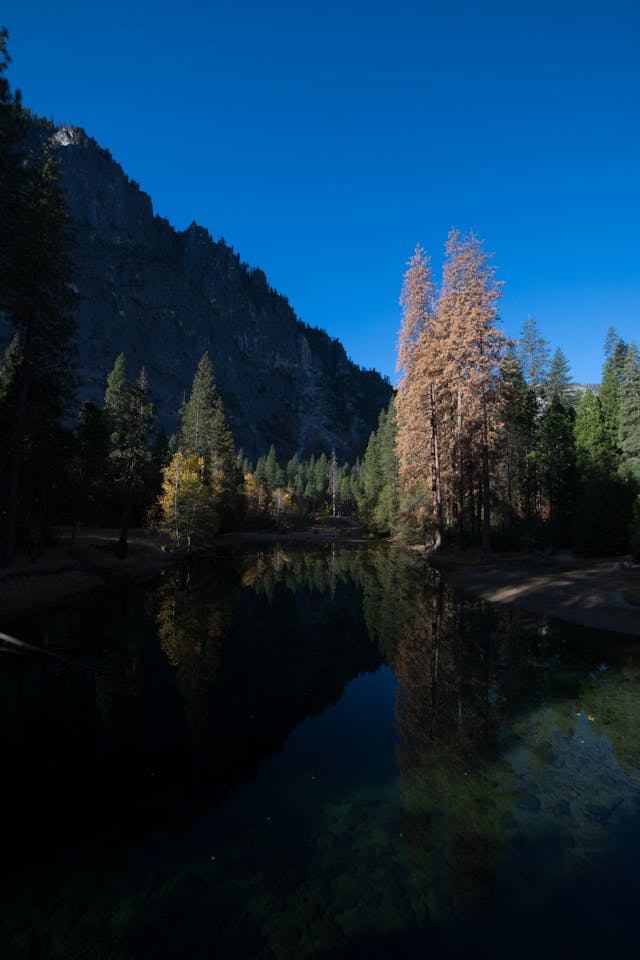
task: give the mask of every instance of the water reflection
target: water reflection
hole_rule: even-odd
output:
[[[385,547],[279,547],[228,552],[209,563],[170,573],[155,587],[49,618],[12,625],[17,635],[64,651],[84,665],[76,668],[36,657],[10,657],[0,662],[0,737],[7,774],[2,795],[4,868],[0,939],[12,956],[137,958],[194,957],[307,957],[471,955],[514,956],[596,955],[596,946],[621,944],[633,923],[640,841],[639,712],[640,675],[636,651],[603,637],[464,601],[402,551]],[[570,923],[571,944],[559,934]],[[544,909],[545,924],[533,922]]]

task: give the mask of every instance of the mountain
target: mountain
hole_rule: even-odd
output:
[[[72,258],[79,303],[77,307],[79,396],[101,404],[107,375],[118,353],[124,352],[132,377],[144,364],[160,419],[169,434],[175,430],[179,407],[189,392],[196,366],[204,352],[208,350],[236,443],[252,458],[264,452],[274,443],[280,457],[335,449],[341,459],[362,453],[381,407],[387,405],[393,389],[376,371],[364,371],[350,361],[339,341],[299,321],[286,298],[270,287],[262,270],[248,267],[224,241],[214,241],[207,230],[193,223],[185,232],[176,231],[167,220],[154,214],[151,199],[123,171],[110,154],[78,127],[58,127],[39,121],[34,125],[38,139],[50,139],[60,160],[74,237]]]

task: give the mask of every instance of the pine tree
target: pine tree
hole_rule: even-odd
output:
[[[122,353],[117,359],[107,381],[104,411],[110,433],[109,446],[110,473],[116,487],[120,489],[121,505],[121,531],[117,547],[117,555],[125,559],[128,551],[128,534],[136,489],[142,485],[145,466],[151,461],[150,435],[155,419],[155,411],[148,394],[148,383],[145,371],[143,367],[134,385],[129,384],[124,355]]]
[[[337,507],[338,485],[338,477],[339,473],[338,468],[338,464],[336,456],[335,449],[332,449],[329,465],[329,490],[331,498],[331,513],[333,517],[336,517]]]
[[[27,447],[38,451],[39,462],[32,467],[38,478],[39,502],[38,538],[42,541],[46,520],[46,506],[61,418],[67,410],[73,393],[74,379],[72,374],[74,325],[71,312],[75,299],[70,283],[68,254],[69,240],[66,208],[62,198],[58,165],[49,146],[41,156],[22,157],[21,166],[14,163],[20,144],[8,143],[4,136],[0,141],[1,213],[3,218],[2,238],[0,245],[0,307],[19,335],[22,356],[16,400],[5,499],[6,507],[3,548],[4,561],[8,564],[13,556],[20,494],[27,489],[22,475]],[[7,97],[7,87],[3,77],[0,85],[1,113],[6,116],[18,109],[19,104]]]
[[[442,370],[444,378],[450,385],[454,400],[454,422],[452,431],[451,458],[456,478],[456,509],[459,538],[463,533],[464,487],[467,472],[471,487],[478,482],[482,507],[482,545],[484,552],[490,549],[491,514],[490,461],[496,442],[496,429],[500,419],[500,372],[507,341],[497,326],[497,302],[501,294],[501,283],[495,279],[495,271],[490,262],[492,255],[485,251],[482,242],[472,233],[462,237],[457,231],[451,231],[447,242],[442,287],[437,308],[437,322],[441,332],[444,360]]]
[[[435,288],[429,258],[421,247],[417,246],[405,273],[400,301],[403,313],[399,338],[397,368],[402,374],[397,396],[397,444],[399,472],[406,492],[423,485],[428,476],[430,480],[431,504],[434,550],[442,546],[444,525],[443,519],[441,446],[443,426],[449,403],[448,389],[442,378],[442,359],[435,315]]]
[[[17,391],[20,380],[20,369],[22,362],[22,353],[19,334],[16,332],[6,348],[3,362],[0,366],[0,414],[3,426],[1,434],[4,438],[10,435],[9,425],[14,421]]]
[[[578,401],[578,393],[570,372],[570,366],[567,358],[561,349],[557,348],[552,357],[546,384],[546,394],[550,400],[556,397],[565,408],[576,408]]]
[[[586,479],[595,471],[607,473],[611,471],[611,465],[608,461],[608,447],[606,429],[599,398],[588,388],[577,407],[574,429],[576,456],[576,465],[581,479]]]
[[[600,401],[591,390],[587,389],[578,406],[574,428],[576,456],[577,484],[573,528],[575,546],[581,550],[591,552],[619,552],[625,548],[628,524],[633,500],[628,487],[617,474],[617,456],[613,455],[606,423]]]
[[[536,433],[538,412],[538,399],[534,391],[526,382],[518,350],[511,346],[505,353],[502,368],[503,419],[499,435],[499,449],[498,466],[502,489],[502,499],[505,506],[505,519],[508,528],[506,532],[511,539],[515,532],[514,527],[521,519],[529,529],[536,519],[537,481],[535,462]]]
[[[278,463],[275,447],[272,443],[268,453],[265,464],[265,484],[270,494],[280,485],[279,481],[281,478],[281,470]]]
[[[6,74],[11,59],[8,53],[8,31],[3,27],[0,31],[0,221],[2,225],[0,232],[0,274],[4,288],[6,274],[10,273],[15,254],[14,239],[21,229],[24,198],[28,188],[28,175],[25,163],[25,153],[24,142],[26,135],[25,115],[22,109],[20,91],[12,92]]]
[[[575,486],[575,450],[573,425],[575,416],[573,409],[564,405],[560,393],[554,392],[547,408],[541,418],[537,433],[537,449],[536,454],[542,492],[545,499],[552,541],[560,546],[569,540],[570,521],[573,514],[573,509]]]
[[[599,394],[603,419],[612,460],[618,465],[620,461],[619,430],[620,384],[623,378],[624,364],[627,356],[628,346],[616,333],[614,328],[610,326],[605,343],[605,360]]]
[[[182,407],[179,434],[179,449],[184,454],[193,453],[203,458],[206,482],[214,495],[221,518],[227,519],[238,509],[242,482],[242,474],[237,463],[232,434],[225,417],[223,404],[216,387],[213,369],[208,353],[204,353],[199,363],[193,382],[189,401]]]
[[[212,456],[215,451],[214,420],[216,412],[216,401],[218,397],[212,365],[208,353],[204,353],[198,365],[193,381],[189,401],[182,407],[179,434],[179,444],[181,451],[193,453],[203,458],[206,472],[210,469]]]
[[[129,413],[131,385],[128,375],[125,356],[121,352],[114,362],[114,366],[108,375],[104,398],[104,418],[109,429],[111,448],[119,448],[122,444]]]
[[[222,524],[234,517],[239,510],[243,475],[237,463],[232,433],[225,417],[223,404],[221,398],[216,397],[212,428],[213,444],[210,457],[209,482]]]
[[[523,325],[518,344],[518,357],[521,363],[524,376],[536,399],[542,396],[548,375],[550,351],[548,342],[541,334],[535,319],[530,314]]]
[[[288,488],[295,492],[296,481],[298,476],[300,464],[300,460],[297,453],[295,453],[288,462],[286,468],[286,480]]]
[[[90,401],[86,401],[82,406],[78,415],[75,429],[77,468],[76,487],[78,512],[74,503],[74,518],[79,511],[87,519],[86,512],[95,520],[98,515],[98,508],[104,509],[105,491],[105,479],[108,474],[108,459],[110,443],[109,428],[104,411]]]
[[[363,459],[359,480],[358,508],[361,518],[370,530],[383,534],[393,532],[397,526],[399,504],[398,471],[395,404],[392,399],[388,409],[380,412],[377,431],[372,433]]]
[[[640,484],[640,353],[636,344],[632,342],[629,346],[624,364],[620,386],[619,401],[619,441],[622,457],[621,469]]]

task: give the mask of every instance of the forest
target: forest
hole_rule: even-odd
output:
[[[178,549],[205,548],[217,533],[236,528],[301,528],[325,517],[359,522],[372,536],[391,536],[435,548],[530,549],[570,547],[585,553],[640,553],[640,358],[636,344],[624,342],[611,326],[605,338],[602,382],[587,389],[573,383],[567,358],[544,341],[532,316],[524,322],[519,340],[511,342],[499,329],[500,284],[480,239],[453,231],[447,241],[442,281],[436,285],[428,256],[419,246],[408,263],[401,294],[402,318],[398,354],[399,386],[360,459],[340,463],[332,449],[279,462],[276,442],[254,464],[235,446],[208,353],[204,353],[178,416],[179,428],[171,438],[158,428],[146,369],[131,372],[114,343],[114,366],[104,385],[104,404],[77,403],[73,317],[76,294],[69,259],[71,235],[58,166],[51,150],[31,151],[27,134],[28,113],[7,82],[7,32],[0,34],[0,310],[13,333],[0,364],[0,529],[3,563],[10,564],[17,552],[35,557],[45,548],[56,525],[92,524],[120,529],[116,552],[124,558],[131,525],[163,531]]]

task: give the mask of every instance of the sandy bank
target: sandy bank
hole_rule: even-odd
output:
[[[158,575],[166,568],[179,562],[179,558],[165,551],[163,541],[141,531],[134,531],[130,534],[128,556],[123,560],[116,556],[114,548],[120,531],[104,529],[83,529],[77,534],[73,552],[70,552],[70,531],[62,528],[59,532],[57,542],[47,548],[43,555],[34,561],[18,555],[10,567],[0,568],[0,630],[4,621],[30,612],[64,605],[79,597],[93,594],[109,589],[118,584],[140,582]]]
[[[471,595],[499,604],[511,604],[530,612],[564,620],[590,628],[640,636],[640,565],[631,563],[626,559],[583,561],[567,555],[543,558],[519,555],[511,557],[502,557],[495,561],[460,565],[435,562],[445,580]]]

